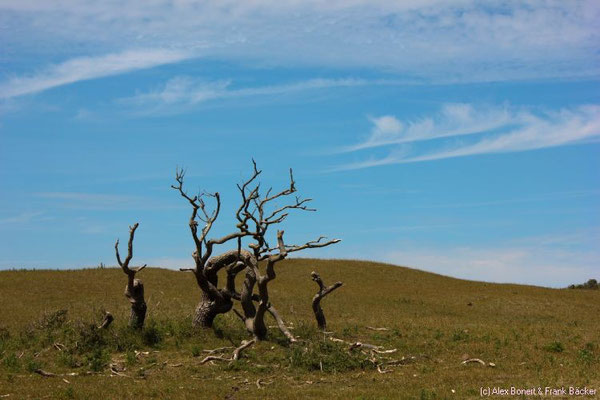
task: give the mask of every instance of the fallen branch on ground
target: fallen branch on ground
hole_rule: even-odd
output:
[[[204,364],[210,361],[229,361],[229,362],[238,360],[240,358],[242,351],[249,347],[255,343],[256,343],[256,338],[251,340],[247,340],[243,341],[241,345],[235,349],[231,357],[231,358],[216,356],[209,355],[200,362],[200,364]]]
[[[381,327],[374,327],[366,326],[366,330],[367,329],[375,331],[389,331],[389,328]]]
[[[485,366],[494,367],[496,366],[496,364],[492,362],[487,363],[484,361],[480,359],[476,358],[470,358],[472,359],[468,359],[461,362],[462,365],[466,365],[470,363],[478,363]]]
[[[46,371],[41,369],[35,369],[34,372],[44,377],[53,377],[58,376],[58,375],[51,372]]]
[[[262,381],[262,379],[260,378],[256,380],[256,385],[258,389],[262,389],[262,386],[260,385],[268,385],[273,383],[273,381]]]

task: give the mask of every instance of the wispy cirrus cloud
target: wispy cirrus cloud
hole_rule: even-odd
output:
[[[392,146],[391,150],[387,156],[376,158],[372,157],[368,160],[339,166],[332,170],[346,170],[367,168],[392,164],[419,162],[492,153],[518,152],[579,143],[600,138],[600,105],[584,105],[573,108],[565,108],[553,111],[535,112],[523,109],[513,110],[507,107],[479,109],[471,105],[445,105],[438,116],[417,121],[403,123],[394,117],[388,116],[372,119],[374,127],[367,141],[342,149],[346,152],[362,150],[382,146]],[[426,151],[420,150],[419,142],[437,140]],[[467,135],[470,140],[453,140]],[[413,143],[412,148],[408,149],[402,143]]]
[[[349,152],[376,147],[448,137],[474,134],[488,131],[512,124],[520,124],[525,116],[518,114],[510,114],[507,108],[500,108],[492,107],[475,109],[471,104],[452,103],[443,105],[439,114],[433,117],[428,117],[411,121],[403,122],[391,115],[369,118],[373,125],[370,135],[366,141],[358,144],[342,148],[338,152]]]
[[[23,212],[16,215],[11,216],[2,218],[0,218],[0,226],[5,225],[21,224],[28,223],[36,219],[45,213],[38,211],[31,211],[29,212]]]
[[[260,96],[271,96],[298,93],[305,91],[333,88],[353,87],[371,85],[389,85],[400,84],[400,81],[388,80],[372,80],[348,78],[334,79],[310,79],[288,83],[259,86],[248,86],[242,87],[234,86],[232,80],[207,81],[187,76],[178,76],[168,80],[165,84],[154,90],[138,93],[131,97],[119,99],[119,103],[135,107],[140,106],[146,107],[151,106],[158,107],[167,106],[189,106],[213,100]]]
[[[15,65],[30,65],[31,56],[52,55],[67,60],[73,57],[73,50],[98,56],[98,51],[114,54],[122,53],[125,45],[131,48],[187,49],[217,59],[271,66],[323,66],[335,68],[366,68],[386,71],[434,82],[464,82],[552,77],[598,77],[600,34],[596,26],[600,15],[600,6],[593,0],[573,2],[536,0],[522,2],[459,0],[394,1],[388,0],[320,1],[286,1],[262,0],[249,2],[192,0],[175,2],[147,1],[142,8],[134,1],[111,1],[101,2],[70,0],[48,2],[7,0],[0,4],[0,32],[8,49],[24,49],[10,53]],[[71,81],[59,74],[50,81],[67,83]],[[39,88],[50,86],[31,80],[28,85]],[[13,93],[24,92],[13,88]]]
[[[5,81],[0,84],[0,98],[5,99],[40,92],[51,88],[76,82],[119,74],[136,70],[148,68],[180,61],[190,57],[190,53],[176,50],[154,49],[145,49],[141,50],[132,50],[96,56],[71,58],[61,63],[49,66],[35,73],[21,76],[15,76]]]

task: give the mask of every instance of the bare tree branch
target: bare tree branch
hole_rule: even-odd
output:
[[[316,282],[319,286],[319,290],[312,300],[312,308],[319,327],[322,331],[326,331],[326,319],[323,311],[320,305],[320,301],[327,295],[343,285],[343,283],[339,281],[328,287],[326,287],[320,276],[317,272],[313,271],[311,275],[312,280]]]

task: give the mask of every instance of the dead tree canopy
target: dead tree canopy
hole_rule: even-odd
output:
[[[125,295],[129,300],[131,304],[131,312],[129,322],[129,326],[140,330],[143,327],[146,315],[147,307],[144,297],[144,287],[142,281],[135,278],[135,274],[145,268],[145,264],[140,267],[130,268],[129,264],[133,256],[133,243],[135,232],[139,225],[137,222],[132,226],[129,227],[130,231],[128,245],[128,252],[124,261],[122,261],[119,252],[119,240],[117,239],[115,246],[116,257],[119,264],[123,271],[128,277],[128,282],[125,291]]]
[[[318,325],[321,330],[326,331],[326,319],[323,311],[320,305],[321,300],[327,295],[343,285],[342,282],[339,281],[328,287],[326,287],[320,276],[317,272],[313,271],[311,275],[312,280],[316,282],[319,286],[319,291],[315,295],[312,300],[312,308]]]
[[[243,312],[238,314],[244,322],[248,331],[258,340],[264,339],[268,331],[263,317],[267,311],[274,316],[280,328],[290,340],[295,340],[269,300],[268,283],[276,277],[274,264],[286,258],[289,253],[311,248],[325,247],[340,241],[336,239],[327,241],[324,237],[298,245],[285,245],[283,230],[278,230],[276,236],[276,245],[271,248],[266,237],[270,227],[282,223],[287,217],[291,210],[316,211],[306,206],[312,199],[302,199],[298,197],[284,205],[271,207],[276,201],[285,201],[296,192],[295,183],[291,169],[289,186],[276,194],[269,188],[263,196],[259,183],[255,183],[261,172],[253,160],[253,172],[251,177],[238,186],[241,201],[235,215],[237,222],[235,231],[222,237],[209,239],[208,235],[219,215],[221,206],[221,199],[219,193],[202,193],[195,196],[188,195],[184,188],[184,172],[179,170],[176,174],[176,185],[171,186],[193,207],[188,225],[196,248],[193,254],[195,267],[187,270],[193,272],[198,285],[202,291],[202,297],[194,317],[194,326],[211,327],[216,315],[230,311],[234,300],[240,301]],[[212,256],[215,245],[221,245],[236,240],[237,248],[217,256]],[[235,287],[235,276],[245,271],[244,285],[238,293]],[[217,273],[224,267],[226,271],[227,283],[219,289]],[[211,198],[214,202],[213,210],[209,210],[204,200]],[[250,240],[249,250],[243,249],[242,242]]]
[[[243,311],[243,319],[247,329],[258,341],[267,337],[267,327],[263,318],[271,306],[269,301],[268,284],[276,278],[275,265],[286,258],[288,254],[310,248],[318,248],[327,246],[337,243],[339,239],[326,241],[324,237],[298,245],[289,245],[284,242],[284,230],[277,230],[276,237],[276,246],[270,247],[267,236],[270,227],[282,223],[292,210],[317,211],[307,206],[311,199],[302,199],[296,196],[294,200],[285,205],[277,207],[271,207],[275,200],[284,202],[297,191],[291,168],[289,175],[290,180],[289,187],[275,193],[270,188],[262,196],[259,183],[250,189],[251,184],[261,173],[253,162],[254,171],[252,177],[242,185],[238,185],[242,199],[242,203],[236,215],[240,233],[252,239],[249,246],[257,263],[247,265],[245,278],[240,299]],[[256,286],[258,293],[258,305],[254,304],[255,299],[254,290]],[[260,269],[258,261],[263,263],[265,270]]]
[[[244,250],[238,245],[238,249],[213,257],[212,256],[214,246],[226,243],[234,239],[241,239],[245,234],[237,231],[219,238],[208,239],[208,235],[219,215],[221,207],[220,193],[202,193],[195,196],[188,195],[184,188],[184,170],[176,170],[176,185],[171,186],[192,206],[192,212],[189,221],[189,226],[195,246],[195,251],[193,252],[194,268],[181,270],[190,271],[194,274],[197,283],[202,292],[201,300],[196,308],[193,320],[193,327],[211,327],[216,316],[231,310],[235,293],[235,276],[249,264],[257,262],[252,259],[252,254]],[[218,288],[218,272],[225,268],[228,276],[227,285],[223,288]],[[205,202],[205,198],[214,198],[215,205],[213,210],[209,211]],[[204,225],[199,229],[200,222]]]

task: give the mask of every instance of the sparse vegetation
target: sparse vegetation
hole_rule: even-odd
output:
[[[500,285],[463,281],[399,267],[357,261],[295,259],[281,261],[282,273],[268,290],[299,342],[291,344],[278,329],[271,330],[269,340],[254,344],[238,361],[200,364],[211,349],[227,348],[216,355],[230,355],[233,348],[250,336],[238,318],[232,313],[217,316],[212,330],[195,331],[190,327],[198,294],[196,283],[180,272],[158,269],[143,270],[149,296],[146,326],[139,331],[128,328],[129,311],[122,300],[122,273],[113,268],[66,271],[0,271],[0,291],[4,312],[0,317],[0,395],[11,394],[10,398],[59,398],[96,399],[99,392],[106,399],[170,398],[293,399],[323,398],[344,399],[395,399],[399,398],[460,399],[479,397],[479,387],[508,384],[516,386],[569,385],[600,387],[599,327],[600,292],[562,290],[516,285]],[[307,276],[317,267],[324,279],[343,279],[345,287],[326,299],[327,329],[334,334],[323,334],[317,327],[310,301],[316,286]],[[401,364],[381,373],[360,349],[350,350],[346,343],[366,343],[397,352],[379,355],[390,360],[403,360]],[[106,309],[113,311],[116,321],[107,329],[96,328]],[[41,369],[57,375],[45,377],[33,371]],[[94,282],[84,293],[79,290],[83,282]],[[368,295],[372,287],[378,287],[377,296]],[[476,362],[462,363],[467,359],[484,361],[485,365]],[[343,341],[330,341],[330,335]],[[27,296],[33,290],[38,296]],[[269,316],[266,323],[275,324]]]

